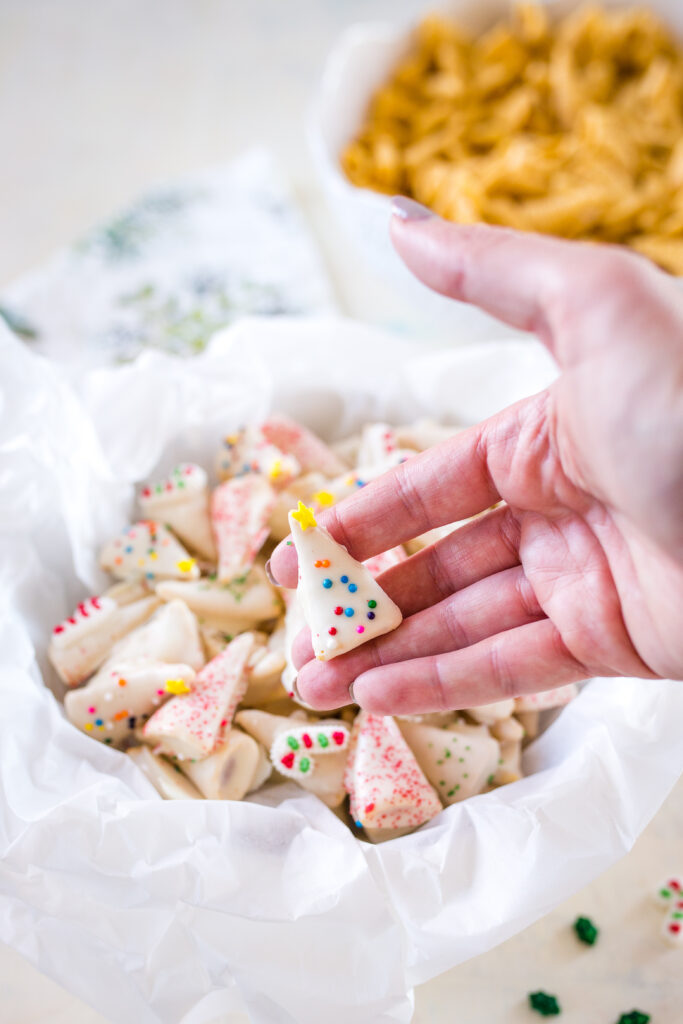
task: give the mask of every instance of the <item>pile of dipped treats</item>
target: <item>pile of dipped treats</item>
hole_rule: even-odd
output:
[[[264,786],[288,780],[311,792],[373,842],[396,837],[418,828],[448,805],[520,779],[522,744],[537,734],[540,712],[564,705],[576,695],[574,686],[458,712],[402,717],[378,716],[351,705],[321,716],[302,703],[295,690],[296,671],[290,656],[292,642],[303,626],[310,626],[315,655],[326,661],[400,625],[401,613],[375,580],[383,571],[461,525],[454,523],[360,564],[317,523],[316,515],[388,470],[456,431],[425,420],[398,429],[373,422],[349,440],[329,446],[301,424],[279,414],[225,438],[217,455],[215,488],[203,467],[190,463],[179,464],[165,480],[144,486],[138,497],[141,518],[103,546],[99,563],[116,581],[100,596],[83,600],[69,618],[55,626],[49,646],[49,659],[67,688],[63,705],[70,722],[96,740],[126,751],[165,799],[241,800]],[[297,590],[281,590],[270,585],[264,561],[275,544],[290,536],[300,560]]]

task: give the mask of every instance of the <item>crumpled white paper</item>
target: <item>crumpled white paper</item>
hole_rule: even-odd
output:
[[[298,416],[328,436],[342,436],[370,416],[402,421],[427,414],[472,420],[545,385],[555,373],[547,355],[533,342],[513,342],[425,355],[414,345],[343,320],[253,321],[229,329],[193,362],[147,352],[135,366],[89,372],[72,390],[55,367],[31,353],[5,330],[0,335],[0,886],[0,937],[111,1020],[123,1024],[205,1024],[245,1010],[257,1024],[409,1022],[412,1012],[411,986],[499,943],[576,891],[621,856],[652,817],[683,768],[683,687],[680,683],[627,680],[594,680],[526,754],[526,769],[536,773],[512,785],[449,808],[418,833],[375,848],[356,839],[325,806],[293,786],[288,801],[275,807],[267,791],[253,802],[162,802],[127,756],[90,740],[67,722],[49,687],[60,690],[44,659],[50,626],[102,583],[94,558],[99,543],[125,522],[132,506],[133,483],[184,458],[208,461],[222,433],[274,406]]]

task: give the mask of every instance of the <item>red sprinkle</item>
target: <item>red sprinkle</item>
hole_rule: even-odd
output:
[[[99,598],[98,597],[94,597],[90,599],[92,604],[96,609],[100,608]]]
[[[333,635],[332,636],[336,635],[337,631],[336,627],[331,627],[328,631],[329,635]]]
[[[375,806],[372,802],[365,806],[365,813],[367,814],[371,813]]]
[[[304,744],[307,748],[311,748],[313,744],[311,737],[307,734],[305,732],[302,736],[302,740]]]
[[[147,487],[143,489],[142,494],[143,497],[148,497],[151,495],[151,491],[149,487]]]
[[[668,887],[676,891],[681,891],[681,884],[677,879],[673,879],[668,883]]]
[[[295,752],[291,751],[283,757],[282,756],[281,763],[283,764],[289,769],[291,769],[293,765],[294,759],[294,753]]]
[[[334,742],[338,745],[342,745],[344,741],[345,737],[344,733],[340,731],[335,731],[332,735]]]
[[[334,614],[337,615],[341,615],[343,612],[343,607],[339,606],[338,606],[334,608]]]
[[[56,625],[53,629],[53,633],[58,634],[64,631],[64,626],[60,625]]]
[[[677,934],[679,933],[681,929],[681,925],[677,923],[672,923],[669,927],[670,932]]]

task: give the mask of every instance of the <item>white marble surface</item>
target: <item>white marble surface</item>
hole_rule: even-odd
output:
[[[327,49],[344,26],[360,18],[382,18],[420,7],[414,0],[171,0],[104,0],[0,0],[0,285],[5,284],[154,182],[223,160],[264,139],[279,157],[322,245],[342,309],[356,316],[377,321],[395,321],[400,313],[379,282],[358,267],[312,181],[304,134],[304,115]],[[536,925],[503,946],[417,989],[416,1024],[522,1024],[533,1019],[524,1002],[527,991],[540,987],[559,996],[566,1024],[613,1024],[622,1012],[637,1007],[652,1013],[654,1024],[676,1024],[683,1019],[683,951],[667,948],[659,939],[660,915],[648,896],[663,874],[683,870],[683,782],[679,785],[630,855],[608,873]],[[6,1024],[93,1024],[105,1019],[42,976],[13,951],[0,947],[0,1020]],[[598,946],[582,948],[569,929],[578,913],[589,914],[603,929]]]

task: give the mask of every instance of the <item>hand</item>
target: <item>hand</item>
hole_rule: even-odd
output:
[[[683,678],[683,295],[679,285],[639,257],[614,248],[573,243],[486,226],[455,226],[437,218],[405,219],[399,214],[392,221],[393,242],[408,266],[424,283],[444,294],[476,305],[513,326],[534,332],[555,356],[562,373],[550,388],[406,462],[319,516],[320,523],[360,561],[440,525],[483,512],[501,499],[506,502],[380,576],[379,582],[405,614],[400,628],[326,664],[313,660],[309,635],[298,636],[294,652],[300,696],[317,709],[348,704],[350,683],[359,705],[380,713],[414,713],[473,706],[597,675]],[[280,545],[271,558],[272,573],[285,587],[297,585],[295,548]]]

